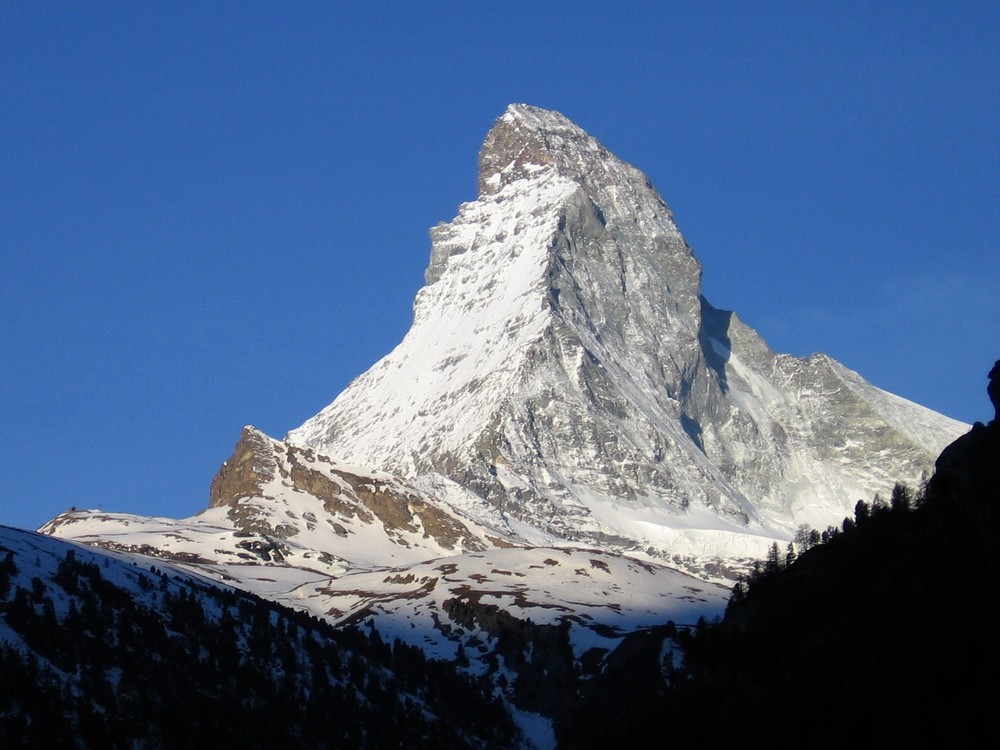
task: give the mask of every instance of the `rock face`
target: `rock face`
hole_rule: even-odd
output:
[[[823,527],[848,515],[856,500],[889,490],[895,480],[914,481],[966,426],[882,391],[830,358],[778,355],[733,313],[714,308],[701,295],[701,267],[677,228],[670,210],[645,176],[558,113],[513,104],[491,129],[480,152],[479,199],[461,206],[456,219],[433,229],[427,284],[416,296],[413,327],[395,350],[350,385],[331,405],[288,435],[291,442],[451,493],[453,499],[481,518],[517,520],[554,537],[660,554],[758,554],[751,537],[785,534],[800,523]]]
[[[299,586],[316,579],[464,553],[510,545],[496,529],[472,526],[449,507],[386,474],[370,471],[273,439],[253,427],[245,427],[231,457],[224,463],[213,482],[209,508],[188,519],[151,518],[92,510],[76,510],[61,514],[43,526],[40,532],[118,551],[155,557],[195,566],[200,573],[237,582],[262,595],[280,598]],[[274,565],[285,569],[276,575]]]
[[[322,502],[323,518],[343,538],[348,534],[343,524],[380,525],[387,536],[404,545],[406,535],[420,535],[447,551],[480,550],[487,548],[462,522],[391,477],[344,465],[310,449],[279,442],[252,427],[244,428],[233,454],[223,465],[212,482],[209,508],[226,507],[231,521],[242,531],[287,538],[300,534],[302,524],[294,512],[285,512],[285,519],[276,525],[267,519],[275,517],[274,506],[288,507],[291,503],[279,501],[279,497],[301,497]]]
[[[261,496],[264,485],[275,475],[277,468],[274,440],[252,427],[248,426],[243,428],[240,439],[235,448],[232,456],[225,462],[211,482],[209,501],[209,508],[235,505],[240,498]]]

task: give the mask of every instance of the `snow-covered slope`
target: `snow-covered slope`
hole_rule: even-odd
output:
[[[722,614],[729,592],[727,586],[708,582],[654,562],[596,549],[529,546],[517,524],[484,525],[398,481],[268,437],[249,426],[213,483],[211,507],[192,518],[176,520],[81,510],[64,513],[41,528],[42,533],[102,548],[127,560],[138,560],[245,590],[340,625],[363,625],[375,629],[387,642],[396,639],[419,648],[430,658],[457,659],[462,672],[491,680],[537,748],[552,746],[550,719],[552,706],[525,700],[517,685],[542,680],[559,665],[577,675],[599,669],[604,659],[629,633],[672,620],[682,627]],[[710,575],[723,581],[728,570],[717,568]]]
[[[104,579],[123,591],[140,606],[153,608],[158,595],[148,584],[151,577],[149,558],[113,552],[95,551],[85,546],[61,539],[54,539],[47,535],[0,526],[0,558],[9,559],[13,562],[14,573],[4,579],[6,589],[0,597],[0,609],[8,610],[7,602],[14,597],[10,590],[20,588],[31,592],[34,578],[41,584],[46,584],[58,575],[60,564],[69,556],[76,556],[77,561],[98,567]],[[175,593],[182,588],[190,588],[207,585],[204,579],[167,563],[160,566],[168,581],[167,590]],[[29,650],[22,637],[0,617],[0,642],[24,650]],[[65,595],[53,601],[53,615],[61,620],[67,613],[71,605],[81,606]]]
[[[431,665],[415,649],[388,648],[378,635],[337,628],[192,573],[177,564],[137,554],[88,548],[50,536],[0,526],[0,722],[0,745],[7,747],[237,747],[246,748],[413,747],[538,748],[540,744],[518,733],[489,686],[476,675],[470,680],[449,666]]]
[[[576,659],[592,648],[613,649],[625,634],[670,621],[690,627],[702,617],[709,619],[722,614],[729,595],[728,587],[705,582],[671,568],[607,552],[572,548],[506,548],[445,558],[384,571],[355,573],[296,593],[319,600],[317,605],[336,621],[369,621],[383,634],[420,647],[434,657],[453,659],[459,646],[475,657],[475,644],[482,638],[483,619],[499,610],[518,621],[559,626],[564,622]]]
[[[551,626],[565,622],[573,643],[608,648],[634,629],[672,620],[685,625],[722,613],[728,589],[651,562],[594,549],[533,547],[510,526],[486,527],[384,474],[372,473],[288,443],[281,443],[248,426],[213,483],[211,507],[194,517],[180,520],[76,510],[59,515],[40,530],[47,534],[132,556],[153,557],[203,578],[227,583],[337,623],[373,622],[385,637],[395,636],[436,656],[453,657],[459,645],[467,646],[474,662],[482,635],[469,621],[461,627],[450,612],[455,606],[480,610],[491,605],[513,618]]]
[[[352,383],[330,406],[289,434],[290,441],[407,479],[419,487],[441,489],[467,512],[481,519],[511,518],[554,538],[671,556],[760,554],[774,536],[787,538],[801,522],[820,527],[838,523],[858,499],[889,490],[895,480],[916,482],[943,447],[967,426],[881,391],[824,355],[803,360],[775,353],[732,313],[715,309],[701,295],[701,268],[673,221],[671,211],[644,176],[558,113],[513,104],[489,132],[480,155],[479,199],[461,206],[457,219],[435,228],[427,284],[416,296],[413,327],[395,350]]]
[[[154,518],[98,511],[71,510],[42,526],[41,532],[104,548],[159,557],[223,580],[235,581],[257,593],[273,597],[308,582],[341,576],[350,571],[381,569],[508,543],[498,535],[491,542],[490,529],[466,525],[448,506],[440,504],[387,475],[367,471],[273,439],[251,427],[246,427],[235,449],[213,482],[209,509],[187,519]]]

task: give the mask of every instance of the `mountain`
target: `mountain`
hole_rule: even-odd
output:
[[[890,489],[896,480],[916,482],[964,425],[873,387],[857,374],[822,354],[803,359],[777,354],[733,313],[712,307],[701,294],[701,268],[650,180],[558,113],[513,104],[488,133],[479,157],[479,200],[462,205],[455,221],[434,228],[426,286],[416,296],[413,326],[400,345],[282,443],[249,427],[213,484],[209,509],[190,519],[143,519],[114,513],[69,512],[42,527],[46,533],[185,562],[273,598],[318,607],[304,588],[323,580],[454,557],[470,565],[469,576],[482,574],[472,554],[510,547],[585,547],[683,568],[706,580],[729,583],[776,539],[788,541],[801,524],[822,528],[850,514],[856,501]],[[349,616],[394,597],[368,581],[366,598],[332,608]]]
[[[642,550],[661,558],[760,555],[774,536],[788,538],[800,523],[822,528],[840,521],[859,499],[888,491],[896,480],[916,482],[940,450],[967,426],[873,387],[857,374],[822,354],[802,359],[776,353],[733,313],[715,308],[701,296],[701,267],[674,222],[670,209],[641,172],[612,155],[599,142],[558,113],[513,104],[489,131],[479,156],[479,199],[461,206],[457,218],[432,230],[431,262],[415,302],[413,326],[399,345],[313,418],[288,434],[291,442],[402,477],[491,524],[506,523],[532,540],[562,539],[622,550]]]
[[[351,384],[332,404],[280,441],[248,426],[214,480],[206,510],[185,520],[71,509],[41,527],[44,534],[105,550],[102,554],[169,567],[179,575],[236,589],[323,620],[328,626],[371,634],[445,662],[501,700],[531,747],[554,745],[554,719],[571,709],[579,686],[596,679],[633,648],[645,649],[649,631],[671,620],[681,632],[724,613],[731,583],[777,540],[786,545],[802,524],[823,528],[851,514],[858,499],[889,492],[896,480],[916,482],[964,425],[878,389],[823,354],[802,359],[776,353],[733,313],[715,308],[701,295],[701,268],[649,180],[558,113],[513,104],[490,130],[480,155],[480,198],[461,206],[456,220],[432,229],[431,265],[414,304],[414,325],[397,348]]]

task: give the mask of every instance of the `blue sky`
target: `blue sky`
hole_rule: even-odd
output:
[[[704,267],[704,293],[715,306],[735,310],[779,351],[830,354],[885,389],[965,421],[990,419],[985,373],[1000,355],[1000,144],[1000,5],[993,3],[594,3],[590,2],[418,3],[40,3],[8,0],[0,4],[0,465],[0,523],[33,528],[70,505],[182,517],[204,508],[210,480],[248,422],[278,437],[315,413],[403,337],[429,252],[427,230],[475,197],[476,151],[494,119],[514,100],[559,110],[651,176]]]

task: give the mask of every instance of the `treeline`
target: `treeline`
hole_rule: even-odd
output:
[[[878,521],[891,513],[906,513],[923,505],[926,500],[927,484],[925,480],[916,494],[907,484],[899,483],[895,484],[888,503],[878,494],[869,502],[860,499],[855,505],[853,517],[845,517],[840,526],[828,526],[823,532],[805,525],[799,526],[793,541],[788,542],[783,552],[777,542],[773,542],[764,560],[754,561],[749,572],[738,580],[733,587],[730,606],[737,604],[743,600],[751,588],[765,586],[768,578],[794,562],[802,552],[835,540],[843,534],[851,534],[859,527],[865,527],[874,519]]]
[[[558,724],[561,748],[599,748],[637,743],[646,746],[756,747],[843,746],[970,746],[992,733],[996,677],[1000,670],[1000,642],[996,634],[1000,605],[995,564],[1000,546],[1000,483],[992,480],[1000,467],[1000,450],[976,448],[978,458],[917,493],[899,484],[888,501],[860,502],[844,524],[817,533],[808,529],[787,548],[775,546],[735,592],[723,620],[686,631],[670,625],[631,637],[608,659],[604,673],[589,685],[576,709]]]
[[[0,617],[22,642],[0,645],[0,748],[156,748],[227,747],[256,748],[511,747],[516,729],[502,704],[493,697],[491,686],[470,681],[445,664],[430,662],[415,648],[354,629],[336,629],[321,620],[230,589],[187,586],[161,572],[139,573],[140,596],[108,580],[96,563],[80,561],[71,550],[51,578],[32,577],[26,586],[17,583],[18,562],[13,551],[0,549]]]

